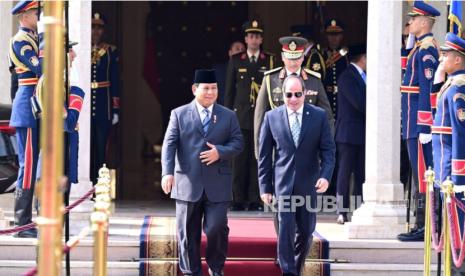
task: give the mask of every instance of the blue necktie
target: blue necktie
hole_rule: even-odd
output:
[[[363,80],[364,80],[365,84],[366,82],[366,73],[362,71],[361,75]]]
[[[296,147],[298,146],[298,144],[300,133],[301,128],[300,125],[298,118],[299,113],[297,112],[292,113],[293,116],[291,116],[293,119],[291,123],[291,131],[294,142]]]
[[[202,125],[204,133],[205,134],[207,133],[210,122],[209,110],[206,107],[203,111],[203,112],[205,115],[204,119],[202,121]]]

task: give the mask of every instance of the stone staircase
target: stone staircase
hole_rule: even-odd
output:
[[[402,243],[395,240],[350,240],[345,238],[344,226],[334,224],[335,215],[327,215],[318,217],[317,231],[330,241],[330,259],[336,260],[331,266],[331,275],[335,276],[370,275],[423,275],[423,242]],[[143,216],[148,213],[156,213],[146,208],[132,207],[128,210],[118,210],[110,219],[110,232],[108,248],[108,275],[139,275],[139,240],[140,228],[143,222]],[[36,239],[18,239],[11,236],[0,236],[0,275],[20,275],[35,265],[36,251]],[[78,244],[71,252],[71,275],[92,275],[92,237],[87,237]],[[88,224],[88,213],[71,213],[71,232],[72,236]],[[7,219],[12,219],[12,212],[0,204],[4,211]],[[436,254],[432,253],[432,272],[436,272]],[[251,216],[251,213],[234,213],[230,216]],[[173,215],[173,210],[167,210],[163,215]],[[264,214],[255,214],[262,217]]]

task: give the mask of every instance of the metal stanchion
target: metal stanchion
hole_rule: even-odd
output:
[[[441,187],[444,195],[444,203],[443,207],[444,211],[444,215],[443,226],[445,230],[444,245],[445,254],[444,261],[444,276],[451,276],[451,268],[452,262],[451,249],[451,245],[450,228],[447,208],[447,204],[451,204],[451,195],[454,191],[453,183],[448,176],[447,181],[444,181]]]
[[[63,206],[62,191],[63,187],[59,180],[63,177],[63,89],[64,58],[62,53],[64,49],[63,32],[63,1],[45,1],[44,6],[45,14],[43,18],[45,29],[45,57],[43,66],[45,78],[45,90],[49,95],[43,99],[43,116],[41,120],[41,137],[42,167],[42,173],[40,185],[39,198],[41,203],[40,214],[36,221],[39,228],[38,259],[38,273],[42,276],[53,276],[61,274],[62,248],[62,212]]]
[[[434,189],[434,176],[435,178],[434,172],[430,167],[425,173],[425,177],[427,181],[426,198],[425,222],[424,246],[424,276],[430,276],[431,254],[431,222],[432,224],[430,213],[434,207],[431,204],[430,199],[431,193]]]
[[[110,191],[111,187],[110,186],[111,179],[110,178],[110,172],[105,165],[99,170],[99,178],[97,183],[95,186],[95,198],[94,211],[91,216],[92,229],[94,237],[94,246],[93,255],[94,263],[93,276],[107,276],[107,249],[108,227],[111,202]]]

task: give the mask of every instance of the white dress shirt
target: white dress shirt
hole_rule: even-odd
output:
[[[293,113],[295,112],[292,110],[288,107],[286,107],[288,116],[289,126],[292,126],[293,121],[294,121],[296,116]],[[300,124],[300,128],[302,127],[302,123],[303,111],[304,105],[302,105],[296,112],[298,113],[297,115],[299,126]],[[303,95],[302,96],[303,98]]]
[[[198,112],[200,116],[200,120],[202,123],[206,115],[204,111],[205,107],[203,107],[197,100],[195,101]],[[207,108],[209,111],[209,116],[213,115],[212,114],[213,104],[211,105]]]
[[[254,56],[255,58],[255,62],[259,61],[258,60],[258,59],[260,52],[259,50],[253,54],[248,50],[247,49],[247,54],[250,62],[252,60],[251,57]]]
[[[286,67],[286,76],[289,76],[294,73],[290,72]],[[301,70],[301,68],[299,68],[295,73],[298,75],[296,76],[300,76]]]

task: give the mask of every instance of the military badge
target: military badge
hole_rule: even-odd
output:
[[[425,55],[424,57],[423,55],[422,61],[425,62],[429,60],[433,63],[436,63],[436,59],[431,55]]]
[[[275,90],[274,88],[272,92],[276,94],[278,94],[282,93],[282,91],[281,87],[276,87]]]
[[[257,21],[253,21],[252,23],[252,27],[257,28],[258,26],[258,22]]]
[[[465,101],[465,94],[461,93],[458,93],[454,95],[453,98],[453,102],[455,102],[460,99],[463,99],[461,100]]]
[[[425,68],[427,69],[424,69],[424,73],[425,77],[429,80],[432,79],[433,75],[433,69],[429,68]]]
[[[30,62],[33,66],[37,66],[39,65],[39,61],[37,57],[36,56],[32,56],[34,57],[31,57],[29,61],[30,61]]]
[[[295,42],[296,41],[291,41],[291,43],[289,45],[289,50],[294,51],[296,50],[297,46]]]
[[[315,63],[312,65],[312,69],[315,71],[319,71],[321,69],[321,65],[319,63]]]
[[[238,72],[243,73],[247,72],[247,68],[240,68],[239,67]]]
[[[318,95],[318,91],[312,90],[307,90],[305,93],[305,95],[313,96],[314,95]]]
[[[456,113],[457,113],[457,119],[462,122],[465,121],[465,109],[461,108],[459,108]]]

